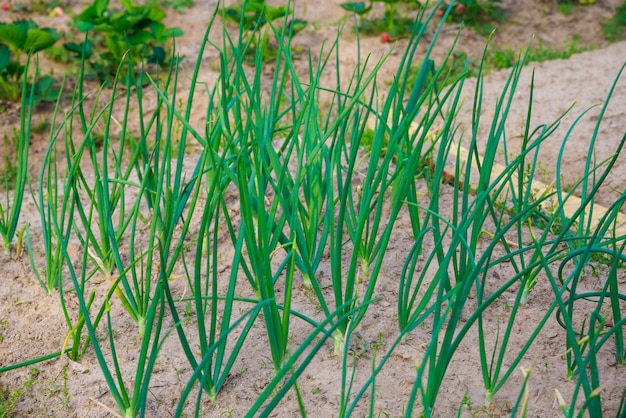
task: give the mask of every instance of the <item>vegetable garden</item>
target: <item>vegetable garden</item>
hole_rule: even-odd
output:
[[[485,83],[494,64],[486,51],[476,62],[455,53],[456,40],[442,56],[434,52],[439,40],[466,9],[475,12],[478,26],[497,18],[495,2],[414,4],[410,31],[396,33],[387,18],[383,42],[402,40],[379,56],[360,49],[367,5],[345,4],[349,18],[340,22],[337,35],[312,52],[297,47],[298,34],[315,23],[297,17],[290,5],[269,5],[256,1],[213,9],[195,56],[179,59],[172,38],[182,37],[184,29],[169,25],[160,8],[121,1],[122,10],[98,0],[77,14],[76,33],[63,49],[78,60],[75,78],[42,76],[36,52],[50,48],[59,37],[54,30],[20,20],[0,52],[8,58],[0,91],[21,102],[14,142],[5,141],[6,166],[0,202],[0,233],[3,242],[0,325],[0,416],[54,415],[101,416],[293,416],[626,416],[625,344],[625,190],[606,191],[622,157],[626,134],[611,143],[608,157],[598,157],[604,119],[620,89],[623,66],[608,86],[584,155],[584,176],[566,184],[561,173],[577,126],[592,110],[581,111],[562,135],[551,181],[544,181],[539,155],[543,144],[561,133],[566,114],[548,123],[535,123],[532,79],[515,148],[508,123],[532,49],[517,53],[494,105],[486,104]],[[32,167],[31,135],[41,129],[48,136],[37,167]],[[346,69],[342,63],[344,37],[356,37],[356,63]],[[44,105],[51,116],[43,130],[34,120]],[[16,327],[15,316],[34,314],[40,319]],[[395,3],[388,3],[382,19],[395,13]],[[597,202],[613,192],[611,205]],[[470,115],[464,127],[460,122],[463,111]],[[9,33],[9,23],[0,26],[0,34]],[[24,212],[35,214],[26,224]]]

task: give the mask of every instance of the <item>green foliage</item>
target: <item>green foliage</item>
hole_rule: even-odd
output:
[[[25,71],[25,67],[22,63],[26,55],[33,54],[52,47],[58,39],[58,35],[54,29],[48,28],[40,28],[33,20],[18,20],[11,23],[0,23],[0,100],[19,101],[21,94],[21,81]],[[34,85],[34,105],[43,100],[55,100],[57,91],[53,88],[54,80],[50,77],[41,77]]]
[[[275,6],[266,5],[264,0],[247,0],[236,6],[224,8],[224,17],[239,25],[242,22],[243,28],[247,28],[252,30],[261,27],[267,23],[286,16],[288,11],[286,6]]]
[[[27,52],[35,53],[45,49],[53,45],[58,38],[55,30],[50,28],[39,28],[37,24],[31,20],[19,20],[11,23],[4,23],[0,24],[0,38],[4,44],[8,45],[12,52],[17,55],[29,53]]]
[[[573,5],[575,4],[586,5],[590,5],[595,4],[595,0],[558,0],[558,4],[569,4]]]
[[[505,16],[503,9],[497,6],[501,3],[501,0],[464,0],[455,2],[449,6],[444,4],[439,10],[439,14],[442,15],[449,11],[448,19],[453,22],[461,22],[482,34],[487,35],[493,31],[495,24],[502,21]]]
[[[30,387],[32,387],[36,382],[36,378],[39,373],[38,369],[34,368],[29,371],[27,380],[26,380],[17,388],[13,390],[3,387],[0,383],[0,418],[9,418],[13,416],[13,411],[20,399],[26,395]]]
[[[570,16],[573,10],[574,6],[575,5],[569,2],[559,2],[556,7],[558,12],[564,15],[565,16]]]
[[[43,118],[37,124],[32,126],[30,131],[37,134],[41,134],[48,130],[50,126],[50,120],[47,118]]]
[[[19,132],[14,128],[11,136],[4,135],[1,146],[3,151],[3,157],[1,162],[0,160],[0,191],[8,190],[13,188],[17,174],[17,168],[15,163],[15,159],[19,142]]]
[[[538,46],[531,46],[526,53],[526,59],[525,63],[536,62],[542,62],[559,59],[567,59],[573,55],[579,53],[593,49],[593,46],[579,46],[577,38],[567,43],[561,48],[546,45],[540,40]],[[488,68],[501,69],[510,68],[518,59],[521,51],[517,51],[511,48],[493,49],[488,53],[487,64]]]
[[[498,69],[511,68],[516,61],[518,57],[518,52],[511,48],[505,48],[503,49],[496,49],[489,52],[489,63],[493,68]]]
[[[452,83],[460,76],[469,77],[476,77],[480,69],[480,61],[468,57],[463,51],[453,51],[439,67],[435,67],[428,75],[429,79],[437,73],[436,80],[438,87],[442,88]],[[593,49],[593,46],[578,46],[578,40],[574,39],[563,47],[544,46],[541,40],[537,46],[532,46],[524,52],[525,64],[532,62],[543,62],[558,59],[566,59],[575,54]],[[513,67],[520,57],[521,51],[517,51],[512,48],[499,48],[491,49],[485,54],[483,65],[486,73],[493,69],[498,70]],[[420,70],[420,66],[413,66],[410,71],[409,86],[414,82]]]
[[[237,5],[229,7],[224,7],[222,15],[223,19],[230,21],[236,24],[246,31],[246,36],[244,40],[248,47],[246,55],[249,59],[255,55],[257,51],[260,51],[262,59],[266,61],[275,59],[278,54],[278,48],[270,43],[269,31],[267,27],[269,22],[272,27],[272,31],[276,37],[280,36],[280,28],[276,28],[272,22],[274,22],[281,18],[286,18],[291,12],[287,6],[271,6],[266,4],[264,0],[245,0]],[[288,35],[292,36],[303,30],[307,26],[308,22],[304,20],[292,18],[289,20],[285,20],[284,23]]]
[[[437,88],[442,88],[454,83],[459,77],[475,77],[479,74],[480,66],[480,62],[470,59],[467,54],[461,51],[453,51],[444,61],[439,67],[435,66],[428,72],[427,79],[428,86],[434,78]],[[413,86],[421,70],[421,66],[412,66],[409,72],[409,80],[407,84],[409,88]]]
[[[415,18],[407,16],[410,12],[420,10],[423,6],[421,2],[416,0],[372,0],[368,3],[362,2],[349,2],[340,4],[341,7],[350,12],[354,13],[360,17],[358,25],[359,31],[367,34],[374,35],[384,33],[388,34],[391,40],[406,37],[411,34],[414,28]],[[365,16],[371,12],[374,3],[382,3],[384,6],[384,12],[382,17],[378,17],[366,18]]]
[[[53,45],[49,48],[44,51],[44,55],[49,59],[53,61],[58,63],[69,64],[75,61],[75,53],[70,52],[69,50],[65,48],[63,43]],[[61,30],[63,31],[59,31],[60,40],[63,42],[68,42],[68,39],[73,36],[74,32],[69,30],[65,31]],[[68,24],[72,24],[71,20]]]
[[[20,83],[20,124],[12,141],[15,153],[13,159],[16,168],[15,177],[10,179],[5,178],[4,185],[6,192],[0,203],[0,235],[4,249],[9,254],[11,243],[16,233],[26,184],[29,173],[28,161],[29,157],[29,148],[33,110],[35,103],[40,99],[38,87],[38,73],[36,65],[32,84],[28,84],[27,80],[32,56],[29,52],[24,65],[24,75]],[[13,197],[8,194],[9,188],[14,190]],[[51,89],[48,84],[46,88]],[[18,235],[18,242],[21,236]]]
[[[137,75],[138,67],[148,64],[163,66],[168,65],[172,59],[168,57],[163,45],[172,38],[182,36],[184,32],[178,28],[168,28],[162,22],[167,14],[157,6],[135,6],[132,0],[120,0],[121,9],[109,9],[109,0],[96,0],[74,19],[76,27],[82,33],[94,32],[95,36],[90,41],[86,34],[84,42],[80,43],[69,42],[63,46],[79,58],[84,57],[89,63],[96,76],[101,82],[110,81],[120,69],[125,84],[129,84]],[[119,65],[124,59],[128,65]]]
[[[13,0],[8,2],[13,12],[31,13],[38,14],[48,14],[50,10],[61,5],[61,0],[29,0],[17,1]]]
[[[626,34],[626,1],[624,1],[616,7],[615,11],[615,15],[613,17],[602,22],[602,29],[605,39],[611,42],[616,42],[624,39]]]
[[[0,387],[0,418],[8,418],[13,416],[12,414],[18,401],[24,394],[22,390],[16,390],[12,391],[1,386]]]
[[[475,330],[487,411],[495,409],[493,397],[521,367],[525,378],[517,403],[500,411],[523,417],[531,369],[522,368],[546,322],[556,316],[564,331],[554,340],[564,345],[571,386],[571,415],[602,416],[597,353],[614,339],[616,362],[624,362],[623,317],[617,271],[625,261],[626,236],[617,233],[618,214],[626,201],[624,193],[595,226],[587,218],[596,196],[626,144],[623,137],[610,158],[598,165],[592,157],[602,118],[617,84],[617,78],[596,122],[582,180],[566,191],[558,179],[569,131],[556,158],[555,188],[540,194],[532,186],[539,173],[538,150],[564,120],[533,127],[533,82],[527,109],[519,153],[507,155],[501,171],[495,159],[507,145],[509,116],[519,89],[525,54],[515,64],[493,107],[483,98],[485,60],[480,63],[472,102],[473,119],[466,132],[459,132],[457,115],[467,94],[463,84],[476,65],[463,54],[450,51],[444,62],[435,62],[430,52],[443,24],[433,35],[425,54],[416,47],[424,40],[423,30],[412,36],[390,85],[375,83],[388,55],[375,62],[358,59],[352,75],[343,80],[338,41],[318,55],[310,54],[308,70],[296,69],[290,43],[294,32],[287,23],[275,31],[279,54],[275,63],[265,63],[262,49],[255,49],[253,70],[244,64],[253,35],[270,27],[264,7],[248,15],[245,8],[238,11],[240,27],[234,38],[224,27],[221,44],[207,40],[218,11],[211,18],[184,98],[176,87],[179,75],[174,65],[166,77],[130,88],[102,103],[100,96],[85,102],[83,64],[70,109],[59,122],[57,103],[39,179],[38,204],[45,257],[45,290],[58,292],[69,330],[66,352],[75,360],[89,348],[97,360],[108,405],[115,402],[121,417],[145,416],[152,396],[151,377],[164,359],[159,355],[166,337],[177,338],[187,364],[173,417],[204,413],[204,397],[214,401],[251,347],[263,344],[274,368],[247,415],[268,416],[285,397],[296,397],[304,417],[304,397],[318,390],[300,391],[297,386],[328,340],[335,342],[340,383],[337,416],[364,415],[355,409],[367,401],[374,416],[376,378],[411,332],[419,343],[410,396],[398,403],[405,416],[432,415],[458,349],[467,343],[468,332]],[[382,296],[380,282],[391,256],[405,262],[384,298],[395,298],[398,329],[385,329],[376,342],[359,338],[359,323],[369,326],[381,314],[372,307]],[[529,293],[540,280],[546,280],[549,297],[521,347],[512,342]],[[201,130],[193,128],[205,47],[220,57],[218,79],[206,87]],[[611,261],[604,287],[589,294],[576,289],[583,270],[599,258]],[[583,326],[573,321],[576,300],[598,303]],[[20,138],[23,154],[31,127],[24,112]],[[134,113],[130,103],[144,104],[149,91],[154,108]],[[121,315],[137,324],[137,335],[129,337],[126,322]],[[505,298],[507,306],[493,327],[493,314]],[[468,397],[461,404],[471,413],[482,413]],[[370,354],[372,359],[369,373],[356,363]],[[302,293],[312,302],[301,309],[294,294]],[[492,277],[503,264],[512,273],[503,278]],[[28,365],[0,366],[0,373]],[[571,199],[571,190],[583,190],[579,200]],[[469,157],[461,160],[461,139]],[[407,236],[410,245],[393,245]],[[328,71],[338,75],[328,86]],[[71,251],[77,241],[86,251]],[[294,321],[303,321],[295,336]],[[409,66],[421,59],[417,72]],[[34,361],[60,356],[59,352]],[[426,185],[421,179],[428,168]]]
[[[194,0],[166,0],[161,2],[164,6],[172,8],[178,12],[183,12],[185,8],[189,8],[193,6],[194,2]],[[159,1],[157,0],[153,0],[152,3],[154,5],[158,5]]]
[[[557,11],[562,14],[566,16],[571,15],[576,5],[591,5],[595,3],[595,0],[558,0],[556,7]]]

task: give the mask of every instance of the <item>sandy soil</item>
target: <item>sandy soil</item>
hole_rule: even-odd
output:
[[[515,93],[515,100],[508,123],[511,151],[515,150],[527,112],[532,68],[535,76],[532,116],[532,126],[551,122],[576,101],[576,105],[541,151],[546,183],[554,177],[554,162],[569,126],[583,109],[603,103],[620,68],[626,63],[626,42],[604,45],[598,22],[609,15],[616,2],[606,0],[567,16],[551,11],[551,2],[537,0],[503,1],[509,17],[495,36],[494,43],[518,48],[528,43],[532,35],[551,45],[561,45],[578,35],[581,44],[594,44],[600,48],[563,60],[528,66]],[[68,332],[57,295],[47,296],[35,281],[27,256],[0,255],[0,367],[60,350]],[[114,404],[91,350],[77,363],[60,358],[36,365],[37,371],[29,378],[31,366],[0,375],[0,386],[15,390],[31,378],[34,382],[18,401],[14,416],[110,416]],[[488,408],[483,407],[484,392],[477,349],[477,334],[474,328],[457,351],[440,392],[435,415],[451,417],[462,407],[462,416],[506,416],[517,399],[523,379],[522,371],[516,369]],[[369,376],[375,343],[381,353],[388,351],[398,334],[396,317],[397,281],[411,240],[393,241],[377,288],[378,300],[358,330],[363,339],[355,343],[356,363],[355,388],[359,388]],[[552,317],[520,364],[526,367],[534,366],[530,381],[529,416],[548,417],[561,415],[553,394],[556,388],[569,400],[574,383],[567,379],[563,356],[565,345],[562,329]],[[201,405],[204,416],[243,416],[274,374],[261,324],[254,326],[243,351],[216,402]],[[396,348],[377,380],[375,411],[383,416],[401,416],[415,378],[415,363],[423,353],[423,344],[430,335],[419,329]],[[307,411],[318,418],[337,415],[341,382],[341,360],[333,355],[329,344],[313,360],[299,382]],[[178,394],[192,372],[174,335],[166,340],[152,378],[148,416],[171,416]],[[318,52],[323,42],[335,37],[339,20],[344,14],[337,0],[323,0],[317,8],[300,1],[295,14],[314,23],[297,37],[297,44]],[[626,119],[623,106],[626,101],[626,81],[620,80],[600,127],[595,151],[600,160],[609,155],[626,132]],[[571,184],[582,174],[584,158],[588,155],[589,139],[596,126],[599,110],[597,106],[583,118],[568,139],[562,168],[564,183]],[[171,14],[168,24],[184,27],[185,35],[177,47],[184,56],[195,57],[215,2],[196,0],[196,5],[183,15]],[[546,280],[541,280],[531,296],[530,304],[519,312],[508,356],[514,356],[554,298]],[[606,416],[615,416],[626,381],[624,366],[615,363],[614,346],[606,344],[600,355],[601,380],[607,386],[602,395]],[[131,376],[140,344],[135,327],[119,306],[114,308],[114,320],[125,337],[118,347],[124,372]],[[483,121],[489,121],[493,106],[509,73],[505,70],[486,76]],[[341,67],[347,74],[356,63],[355,38],[348,27],[342,37]],[[458,47],[476,58],[484,48],[485,38],[468,30],[460,39]],[[35,247],[40,243],[36,230],[41,227],[34,202],[27,196],[21,224],[30,223]],[[297,287],[293,306],[316,319],[321,318],[305,289]],[[626,190],[626,166],[622,157],[609,178],[609,185],[617,191]],[[495,331],[515,294],[507,294],[493,306],[492,326]],[[363,38],[362,48],[378,57],[393,46],[374,38]],[[295,416],[299,411],[293,392],[277,408],[272,416]],[[44,138],[33,138],[31,162],[35,173],[46,145]],[[457,30],[452,26],[443,33],[435,57],[442,57],[453,41]],[[0,133],[9,131],[18,113],[14,106],[0,116]],[[399,41],[385,66],[388,76],[394,71],[406,42]],[[294,348],[310,331],[309,325],[294,321],[292,334]],[[494,286],[512,275],[511,270],[503,267],[492,272]],[[602,270],[596,278],[591,273],[583,286],[594,290],[603,277]],[[369,393],[356,408],[355,416],[368,415]],[[609,206],[614,200],[617,192],[606,191],[600,203]],[[459,119],[468,127],[471,103],[467,103]],[[184,283],[173,283],[174,292],[182,296],[186,291]],[[203,124],[202,114],[192,115],[193,124]],[[216,77],[208,71],[201,79],[210,82]],[[467,81],[468,101],[475,82]],[[203,59],[209,64],[216,58],[209,53]],[[398,225],[409,228],[408,219],[402,218]],[[50,109],[43,106],[40,117],[49,115]],[[621,271],[620,286],[626,283]],[[53,24],[64,25],[60,19]]]

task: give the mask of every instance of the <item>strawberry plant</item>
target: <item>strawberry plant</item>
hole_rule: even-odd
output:
[[[96,0],[75,18],[75,25],[78,30],[86,34],[84,43],[67,43],[63,46],[78,57],[87,59],[91,68],[101,82],[109,81],[117,72],[120,61],[126,56],[130,64],[130,74],[128,67],[121,68],[122,78],[127,83],[135,79],[137,68],[142,63],[161,65],[167,65],[170,61],[163,46],[170,38],[182,36],[183,32],[178,28],[168,28],[161,22],[167,14],[157,6],[135,6],[132,0],[120,0],[121,9],[109,9],[110,0]],[[92,39],[87,39],[90,31],[94,33]]]
[[[448,19],[453,22],[463,23],[468,26],[472,27],[480,33],[487,35],[494,29],[494,24],[503,20],[504,16],[504,11],[498,5],[502,0],[464,0],[453,3],[449,14]],[[440,15],[443,15],[448,6],[445,2],[440,8]]]
[[[185,8],[189,8],[193,6],[193,0],[166,0],[161,3],[162,4],[172,8],[178,12],[181,13],[183,12]],[[156,0],[152,3],[159,4]]]
[[[241,4],[223,8],[223,19],[228,20],[248,30],[248,37],[245,43],[249,46],[248,53],[248,57],[253,57],[258,50],[264,60],[270,60],[275,59],[278,54],[278,49],[270,44],[270,31],[267,27],[267,22],[273,22],[281,18],[285,18],[291,11],[285,6],[278,6],[276,7],[265,4],[265,0],[244,0]],[[287,22],[288,33],[292,35],[296,34],[305,28],[308,22],[304,20],[294,18]]]
[[[362,2],[350,2],[339,4],[342,8],[358,15],[360,19],[358,26],[359,31],[368,34],[387,34],[382,38],[383,42],[388,42],[389,40],[404,37],[409,35],[413,29],[415,19],[407,16],[411,11],[420,9],[422,5],[419,1],[413,0],[371,0],[369,4]],[[384,3],[384,12],[382,17],[365,18],[365,15],[371,12],[374,3]]]
[[[33,54],[51,47],[58,40],[58,35],[54,29],[48,28],[39,28],[37,24],[31,20],[20,20],[10,23],[0,23],[0,100],[17,101],[21,98],[21,81],[25,73],[25,65],[22,63],[29,54]],[[34,81],[34,91],[33,104],[37,104],[43,100],[55,100],[57,95],[53,87],[54,81],[52,77],[46,76]]]

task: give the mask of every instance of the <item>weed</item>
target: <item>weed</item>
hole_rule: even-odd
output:
[[[571,15],[574,8],[574,4],[568,1],[562,1],[558,3],[556,7],[557,11],[565,16],[569,16]]]
[[[28,371],[28,378],[17,388],[12,390],[4,387],[0,384],[0,418],[10,418],[17,404],[28,392],[30,387],[31,387],[36,383],[36,379],[39,373],[38,369],[34,368]]]
[[[0,321],[0,342],[2,342],[4,341],[4,337],[3,333],[2,333],[7,326],[8,326],[9,322],[8,320],[2,320],[4,321]]]
[[[37,134],[41,134],[48,130],[50,127],[50,120],[47,118],[43,118],[36,124],[31,127],[31,132]]]
[[[559,59],[567,59],[573,55],[579,53],[594,49],[594,47],[589,45],[583,46],[579,46],[579,40],[576,38],[565,44],[562,48],[544,45],[542,39],[537,46],[531,46],[526,53],[525,63],[536,62],[542,62]],[[489,68],[500,69],[511,68],[520,56],[520,51],[516,51],[511,48],[494,49],[489,54],[487,64]]]
[[[623,39],[626,33],[626,1],[622,1],[615,9],[615,13],[613,17],[604,21],[601,23],[602,29],[605,39],[611,42],[615,42],[619,41]]]
[[[194,4],[194,0],[166,0],[161,3],[165,6],[172,8],[178,12],[183,12],[185,8],[191,8]],[[156,0],[152,0],[150,4],[157,7],[160,3]]]

